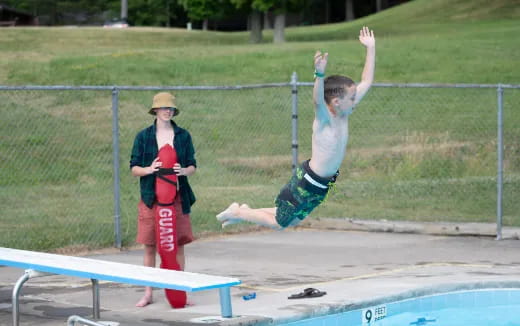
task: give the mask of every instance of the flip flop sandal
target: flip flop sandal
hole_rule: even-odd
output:
[[[301,292],[297,294],[294,294],[288,297],[288,299],[294,299],[309,298],[320,297],[326,295],[326,292],[313,288],[306,288]]]

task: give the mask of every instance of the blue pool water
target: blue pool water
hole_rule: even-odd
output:
[[[336,314],[317,317],[283,324],[285,326],[425,326],[520,326],[520,289],[488,289],[457,292],[453,292],[437,295],[428,296],[388,303],[362,309]]]

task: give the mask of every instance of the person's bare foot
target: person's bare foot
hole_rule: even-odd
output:
[[[151,295],[147,294],[145,294],[136,304],[135,306],[138,307],[144,307],[152,303],[153,303],[153,299]]]
[[[238,203],[234,202],[225,210],[220,213],[216,216],[217,220],[222,223],[222,228],[232,224],[239,223],[240,221],[239,217],[237,214],[240,207]]]

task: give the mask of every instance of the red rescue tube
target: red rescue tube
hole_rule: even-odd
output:
[[[176,214],[174,206],[174,202],[177,192],[177,177],[173,171],[174,164],[177,163],[177,155],[174,148],[170,145],[166,143],[159,151],[158,157],[160,162],[162,162],[162,166],[156,174],[156,182],[155,187],[157,202],[155,217],[156,239],[156,245],[157,251],[161,259],[161,268],[175,270],[182,270],[176,258],[178,249]],[[165,291],[166,297],[170,304],[174,308],[182,308],[186,306],[187,297],[186,292],[182,291],[166,289]]]

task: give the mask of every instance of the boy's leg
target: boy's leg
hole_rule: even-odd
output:
[[[238,203],[233,203],[225,210],[217,215],[217,219],[221,222],[223,227],[228,225],[245,221],[273,228],[280,228],[276,220],[276,208],[267,208],[253,209],[246,205],[238,205]]]

